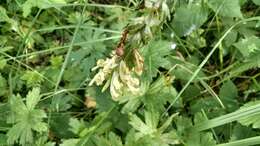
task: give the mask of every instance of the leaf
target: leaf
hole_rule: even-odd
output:
[[[237,121],[240,123],[245,126],[251,126],[251,124],[253,128],[260,128],[260,114],[254,114],[256,115],[248,116],[247,116]],[[252,101],[248,103],[247,103],[241,107],[240,106],[240,110],[245,109],[243,108],[248,108],[252,106],[260,104],[260,100],[255,100],[257,101]]]
[[[253,0],[253,1],[256,5],[260,5],[260,0]]]
[[[158,72],[158,68],[161,67],[165,67],[168,62],[165,57],[170,54],[171,50],[170,48],[171,44],[170,42],[159,40],[158,41],[154,40],[145,47],[144,46],[143,51],[142,53],[144,57],[144,62],[145,68],[144,66],[145,71],[145,75],[151,82],[152,78],[152,77],[156,76]]]
[[[37,7],[41,9],[46,9],[51,7],[55,7],[55,5],[60,4],[66,4],[66,1],[64,0],[28,0],[22,5],[23,11],[23,17],[27,17],[31,12],[31,10],[33,7]]]
[[[1,72],[0,75],[0,96],[2,96],[6,94],[7,92],[7,82],[5,78],[1,75]]]
[[[54,112],[54,113],[52,114],[56,116],[52,116],[50,120],[50,128],[52,132],[55,136],[56,137],[61,139],[68,138],[72,138],[74,137],[76,133],[74,135],[73,132],[69,129],[71,128],[71,124],[70,122],[71,116],[69,114],[63,113]]]
[[[220,89],[219,96],[221,100],[229,112],[231,112],[237,109],[238,107],[238,102],[236,98],[237,96],[238,98],[238,92],[237,88],[233,82],[229,80],[229,81],[226,82],[222,85]]]
[[[206,132],[208,133],[200,133],[192,132],[191,131],[190,136],[187,141],[186,146],[215,146],[216,144],[216,142],[213,137],[212,133]]]
[[[46,113],[42,110],[38,109],[34,109],[40,98],[39,93],[40,93],[39,89],[35,88],[27,94],[26,101],[26,106],[23,102],[22,99],[19,95],[17,96],[12,96],[9,101],[12,113],[10,115],[8,123],[14,123],[14,126],[9,130],[7,134],[8,138],[8,142],[9,144],[13,144],[17,142],[23,145],[27,145],[32,143],[34,138],[34,136],[33,131],[40,132],[48,131],[47,130],[47,124],[43,122],[43,118],[47,117]]]
[[[62,66],[63,60],[63,56],[51,56],[50,62],[52,67],[54,68],[58,68]]]
[[[12,23],[13,20],[9,18],[7,14],[6,13],[6,9],[1,6],[0,7],[0,22],[5,22],[3,21],[10,23]]]
[[[28,87],[32,87],[37,85],[43,81],[43,77],[37,72],[35,71],[31,71],[29,70],[25,72],[21,77],[22,80],[26,81]]]
[[[234,127],[232,133],[230,140],[230,141],[234,141],[238,140],[252,137],[257,136],[257,134],[252,128],[240,125],[238,122]]]
[[[39,101],[41,97],[40,94],[40,88],[33,88],[31,92],[30,90],[28,94],[27,93],[26,101],[26,105],[29,110],[30,110],[34,109],[36,105]]]
[[[238,48],[238,49],[245,58],[251,56],[249,55],[255,52],[255,51],[259,51],[260,49],[260,40],[259,38],[255,36],[252,36],[241,40],[233,45],[237,48]]]
[[[102,93],[100,88],[98,87],[89,87],[86,91],[86,96],[88,96],[94,98],[95,98],[96,104],[97,104],[96,108],[97,106],[97,111],[99,112],[103,112],[108,110],[115,105],[114,101],[111,98],[110,92],[106,91]]]
[[[238,75],[244,72],[245,71],[250,70],[248,69],[259,68],[260,66],[260,51],[256,51],[250,55],[247,59],[243,60],[243,62],[239,63],[233,67],[233,69],[228,73],[230,74],[229,77],[233,77]]]
[[[61,111],[65,111],[71,108],[72,104],[71,106],[71,101],[73,97],[71,95],[59,94],[58,95],[54,95],[54,97],[52,97],[52,99],[50,107],[52,111],[56,111],[57,112]]]
[[[7,136],[4,134],[0,134],[0,145],[4,145],[2,146],[7,145],[8,145],[7,142]]]
[[[75,134],[80,134],[80,133],[86,126],[83,120],[79,120],[74,118],[70,118],[69,123],[70,127],[70,131],[71,131]]]
[[[174,100],[177,95],[177,91],[176,90],[171,84],[171,76],[166,77],[162,76],[161,75],[158,79],[151,83],[150,87],[149,88],[146,92],[142,100],[147,109],[157,109],[155,110],[161,112],[165,110],[164,106],[165,106],[167,102],[172,102],[170,101]],[[178,102],[174,105],[178,105],[179,102]]]
[[[75,139],[77,138],[73,139],[67,139],[62,141],[62,145],[61,143],[60,146],[76,146],[77,144],[80,140],[81,139]]]
[[[169,57],[168,60],[169,60],[171,64],[169,65],[173,66],[177,66],[172,70],[171,69],[170,74],[174,76],[177,80],[178,79],[186,81],[189,81],[195,71],[198,69],[199,65],[197,65],[197,62],[199,62],[199,58],[196,56],[192,56],[187,60],[183,60],[179,58],[175,57]],[[193,82],[197,82],[201,79],[198,78],[202,78],[206,76],[204,72],[201,70],[198,74],[196,78],[195,78]]]
[[[138,117],[135,115],[131,115],[130,118],[130,126],[131,124],[133,128],[140,132],[138,135],[137,139],[138,139],[146,135],[152,134],[154,131],[154,127],[150,127],[145,123]],[[148,120],[147,118],[146,120]]]
[[[19,143],[23,145],[27,145],[33,142],[33,134],[29,125],[27,124],[26,126],[26,124],[22,122],[17,124],[16,124],[9,130],[7,134],[8,138],[8,143],[10,144],[14,144],[19,138]]]
[[[7,60],[1,57],[0,58],[0,70],[1,70],[6,66],[7,62]]]
[[[171,127],[170,124],[172,121],[173,117],[175,117],[175,115],[172,116],[167,120],[163,123],[161,127],[157,127],[159,126],[159,113],[155,111],[145,111],[145,122],[143,122],[140,118],[135,115],[130,115],[130,123],[135,130],[138,131],[134,134],[135,140],[136,141],[141,141],[147,144],[148,145],[152,145],[156,146],[157,145],[167,146],[171,144],[179,144],[179,140],[174,129],[170,128],[172,130],[166,131],[167,128]]]
[[[190,119],[186,117],[179,117],[175,118],[177,119],[176,123],[177,127],[177,135],[184,141],[185,145],[186,146],[215,146],[216,144],[216,143],[213,137],[212,133],[206,132],[208,133],[203,132],[199,132],[196,130],[192,128],[192,123]],[[195,122],[202,122],[202,121],[206,119],[203,119],[201,114],[197,114],[195,118]]]
[[[208,12],[205,6],[201,5],[193,4],[189,7],[185,6],[178,7],[175,13],[173,21],[171,24],[172,28],[173,28],[177,35],[182,36],[186,36],[190,34],[195,30],[201,27],[205,21],[206,21],[208,16]]]
[[[209,0],[208,4],[210,8],[212,8],[216,14],[218,14],[225,17],[234,17],[243,18],[243,16],[240,9],[239,0],[231,0],[233,1],[227,0]]]
[[[112,132],[111,131],[108,135],[108,138],[107,139],[103,137],[97,136],[96,135],[93,141],[96,143],[96,146],[123,146],[121,139],[121,138]]]

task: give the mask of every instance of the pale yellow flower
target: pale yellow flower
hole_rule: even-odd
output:
[[[143,71],[144,65],[143,67],[144,63],[144,59],[143,58],[138,51],[139,50],[134,49],[133,54],[134,52],[135,61],[135,65],[134,70],[140,77]]]
[[[92,71],[99,69],[100,69],[99,71],[90,82],[89,85],[90,86],[92,86],[95,82],[97,86],[98,84],[98,86],[103,84],[103,83],[109,76],[112,72],[114,68],[118,66],[117,59],[118,61],[118,57],[114,54],[111,55],[114,55],[110,58],[106,58],[106,60],[100,59],[97,61],[97,65],[93,68],[92,67]]]
[[[122,95],[122,91],[123,85],[120,81],[119,75],[117,71],[115,71],[112,76],[110,87],[110,93],[112,97],[113,100],[117,101],[120,96]]]
[[[106,83],[101,91],[105,91],[109,86],[110,88],[110,93],[112,97],[112,99],[116,101],[119,100],[119,97],[124,95],[124,91],[130,93],[134,95],[138,94],[140,90],[140,82],[138,78],[134,77],[135,73],[139,75],[143,74],[142,73],[143,67],[143,59],[142,57],[137,50],[134,50],[134,57],[136,66],[130,70],[129,68],[123,60],[120,61],[118,56],[117,56],[114,51],[111,55],[111,58],[106,58],[106,60],[101,59],[97,61],[97,65],[91,70],[95,70],[99,69],[98,73],[94,76],[94,78],[90,81],[89,86],[93,85],[94,83],[99,86],[100,85],[104,84],[104,80]]]
[[[124,61],[121,61],[120,63],[119,70],[119,74],[120,78],[125,85],[126,85],[128,90],[133,94],[137,94],[139,90],[139,79],[134,77],[133,76],[129,70],[129,69],[126,65]]]

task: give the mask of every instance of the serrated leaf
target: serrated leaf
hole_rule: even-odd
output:
[[[25,124],[26,123],[21,122],[17,124],[16,124],[9,130],[7,134],[8,138],[8,143],[10,144],[14,144],[12,143],[18,142],[23,145],[27,145],[33,142],[33,134],[30,128],[30,126]],[[18,140],[19,138],[19,142]]]
[[[135,141],[141,141],[147,144],[148,145],[154,145],[154,146],[158,145],[167,146],[170,144],[178,144],[179,142],[179,140],[174,129],[169,130],[171,131],[166,131],[166,128],[172,127],[170,125],[173,117],[175,117],[175,115],[171,116],[165,123],[164,122],[160,128],[158,127],[159,123],[159,117],[160,115],[154,111],[145,111],[145,122],[135,115],[130,115],[130,125],[137,131],[134,135],[135,139]]]
[[[42,132],[47,131],[47,124],[43,122],[43,118],[47,117],[46,113],[42,110],[38,109],[34,109],[40,98],[39,93],[40,95],[40,90],[35,88],[27,94],[26,103],[26,105],[24,104],[22,99],[19,95],[17,96],[12,96],[9,101],[11,109],[11,112],[8,123],[12,123],[15,125],[11,128],[10,128],[7,134],[8,138],[8,142],[9,144],[13,144],[17,142],[23,145],[28,145],[32,143],[34,138],[34,136],[33,131]]]
[[[130,118],[130,125],[132,125],[134,129],[135,129],[140,132],[139,136],[138,138],[142,137],[148,134],[152,134],[154,131],[155,130],[151,128],[153,127],[150,127],[143,122],[140,118],[135,115],[131,115]]]
[[[86,127],[83,120],[79,120],[74,118],[71,118],[69,122],[70,128],[70,132],[71,130],[74,134],[78,134]]]
[[[260,114],[256,114],[252,116],[249,116],[248,118],[248,116],[237,121],[240,123],[245,126],[251,126],[251,124],[253,128],[260,128],[260,119],[259,121],[260,117]],[[256,100],[258,101],[252,101],[248,103],[247,103],[240,108],[241,109],[247,108],[252,106],[260,104],[260,100]]]
[[[32,87],[36,85],[37,85],[43,81],[43,78],[38,72],[34,71],[26,71],[21,77],[22,80],[26,81],[28,87]]]
[[[31,92],[30,90],[26,97],[26,105],[29,110],[30,110],[34,109],[36,105],[39,101],[41,97],[40,94],[40,88],[33,88]]]
[[[114,133],[112,132],[109,133],[107,138],[103,136],[97,136],[97,134],[94,138],[93,136],[93,141],[96,145],[97,146],[123,146],[121,139],[121,138]]]
[[[167,102],[172,102],[170,101],[174,100],[177,95],[177,92],[175,88],[171,85],[170,76],[168,78],[163,76],[161,76],[151,84],[148,90],[144,96],[142,100],[144,104],[149,110],[154,109],[157,111],[161,112],[165,110],[165,108],[164,107]]]
[[[219,15],[226,17],[234,17],[243,18],[243,16],[240,9],[239,0],[209,0],[208,5],[209,3],[209,7],[213,9],[215,13],[217,13]]]
[[[168,62],[165,58],[166,56],[170,54],[171,50],[170,48],[171,44],[170,42],[160,40],[158,41],[154,40],[144,48],[142,54],[144,55],[145,73],[145,74],[149,80],[152,80],[152,77],[156,76],[158,72],[158,68],[161,67],[165,67]]]
[[[187,141],[187,146],[215,146],[216,144],[216,142],[213,137],[212,133],[198,133],[194,132],[190,134],[190,136]]]

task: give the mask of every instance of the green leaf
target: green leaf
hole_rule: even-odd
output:
[[[103,137],[95,136],[94,140],[93,140],[96,144],[96,146],[123,146],[121,139],[121,138],[112,132],[111,131],[108,135],[108,138],[107,139]]]
[[[73,139],[67,139],[62,141],[62,145],[61,143],[60,146],[77,146],[77,143],[81,140],[79,139],[75,139],[77,138]]]
[[[13,20],[9,18],[7,14],[6,13],[6,9],[1,6],[0,7],[0,22],[5,22],[3,21],[10,23],[12,23]]]
[[[4,145],[2,146],[7,145],[8,145],[7,142],[7,136],[4,134],[0,134],[0,145]]]
[[[145,111],[145,122],[135,115],[130,115],[130,123],[132,126],[137,132],[134,134],[135,136],[136,141],[141,141],[147,144],[148,145],[154,145],[154,146],[158,145],[167,146],[171,144],[179,144],[179,140],[176,134],[176,132],[173,128],[169,128],[172,121],[173,117],[177,116],[175,115],[171,116],[170,118],[163,123],[161,127],[158,127],[159,123],[159,113],[155,111]],[[167,127],[172,130],[166,131]]]
[[[96,87],[90,87],[88,88],[87,88],[86,92],[86,96],[89,96],[95,98],[97,105],[97,111],[99,112],[103,112],[108,110],[115,105],[114,101],[111,98],[110,92],[106,91],[102,93],[100,88]]]
[[[215,146],[216,144],[216,143],[213,137],[212,133],[206,132],[208,133],[200,132],[192,128],[192,124],[191,119],[190,119],[186,117],[177,117],[176,126],[177,124],[177,135],[184,141],[185,145],[186,146]],[[196,114],[195,118],[195,122],[198,123],[205,121],[205,117],[202,117],[202,114]]]
[[[31,71],[29,70],[25,72],[21,77],[22,80],[26,81],[28,87],[32,87],[37,85],[43,81],[43,77],[37,72],[35,71]]]
[[[138,139],[139,138],[140,138],[146,135],[152,134],[154,131],[154,127],[150,127],[145,123],[138,117],[135,115],[131,115],[130,118],[130,126],[131,124],[133,128],[140,132]],[[147,118],[146,120],[148,120]]]
[[[238,92],[237,88],[233,82],[229,80],[230,81],[225,82],[221,87],[220,89],[219,96],[221,100],[227,109],[227,110],[231,112],[237,109],[238,107],[238,102],[236,98],[237,96],[238,98]]]
[[[63,60],[63,56],[51,56],[50,62],[52,67],[54,68],[58,68],[62,66]]]
[[[55,5],[60,4],[66,4],[66,1],[64,0],[28,0],[22,5],[23,11],[23,16],[26,17],[31,13],[31,9],[34,7],[37,7],[41,9],[47,9],[45,8],[55,7]]]
[[[194,132],[190,133],[190,136],[187,141],[186,145],[189,146],[215,146],[216,144],[216,143],[213,137],[212,133],[199,133]]]
[[[239,120],[237,121],[240,122],[242,125],[247,126],[251,126],[251,124],[253,128],[260,128],[260,114],[258,113],[256,114],[251,116],[247,116],[243,118],[242,118]],[[258,101],[253,101],[245,104],[245,105],[240,108],[242,110],[249,107],[260,104],[260,100],[256,100]]]
[[[32,131],[30,127],[31,126],[22,122],[21,122],[17,124],[16,124],[9,130],[7,134],[8,138],[8,143],[10,144],[14,144],[19,138],[19,143],[25,146],[26,145],[27,145],[33,142],[33,135]]]
[[[209,7],[213,9],[215,13],[221,16],[228,17],[234,17],[243,18],[243,16],[240,9],[239,0],[209,0],[208,5],[209,3]]]
[[[229,73],[229,78],[236,76],[250,69],[257,68],[259,68],[260,66],[260,51],[256,51],[249,56],[249,57],[244,60],[242,61],[244,62],[239,63],[233,67],[233,68]]]
[[[142,100],[147,109],[156,109],[156,110],[161,112],[165,110],[164,106],[165,106],[166,103],[171,101],[174,100],[177,95],[177,91],[176,90],[171,84],[171,79],[170,75],[169,77],[159,76],[158,79],[151,83],[150,87],[149,88],[146,92],[144,96],[143,95]]]
[[[0,58],[0,70],[1,70],[6,66],[7,62],[7,60],[1,57]]]
[[[170,57],[167,59],[171,62],[171,66],[177,66],[172,70],[171,70],[170,74],[171,74],[177,79],[183,80],[185,81],[189,81],[193,75],[193,74],[198,68],[197,62],[199,62],[199,60],[197,56],[192,56],[186,61],[187,60],[182,60],[176,57]],[[202,78],[206,76],[203,71],[199,71],[198,75],[195,78],[193,82],[196,82],[200,80],[199,78]]]
[[[31,92],[30,90],[28,94],[27,93],[26,101],[26,105],[29,110],[30,110],[34,109],[36,105],[39,101],[41,97],[40,94],[40,88],[33,88]]]
[[[249,55],[255,52],[255,51],[259,51],[260,49],[260,40],[259,38],[255,36],[252,36],[241,40],[233,45],[237,48],[238,48],[238,49],[245,58],[251,56]]]
[[[54,113],[52,114],[56,116],[52,116],[50,120],[50,128],[53,134],[57,137],[61,139],[66,138],[70,138],[74,137],[76,133],[74,135],[73,132],[69,129],[71,128],[71,124],[70,122],[71,116],[69,114],[63,113],[54,112]]]
[[[205,21],[206,21],[208,16],[208,12],[205,6],[194,4],[190,6],[189,7],[185,6],[178,7],[175,13],[173,21],[171,25],[177,35],[182,36],[186,36],[190,34],[195,30],[201,27]]]
[[[1,75],[1,72],[0,75],[0,96],[2,96],[6,94],[7,92],[7,82],[5,78]]]
[[[52,101],[50,107],[52,111],[56,111],[57,112],[61,111],[65,111],[71,108],[72,104],[71,106],[71,101],[73,98],[71,95],[59,94],[57,96],[56,94],[53,98],[52,96]]]
[[[47,124],[42,119],[47,117],[46,113],[42,110],[38,109],[34,109],[40,98],[39,93],[40,93],[39,89],[36,88],[29,92],[26,98],[26,105],[24,104],[22,99],[19,95],[17,96],[12,96],[9,101],[11,109],[11,113],[9,119],[9,123],[13,123],[14,125],[8,132],[7,134],[8,138],[8,142],[9,144],[13,144],[17,142],[23,145],[28,145],[32,143],[34,138],[33,130],[40,133],[46,131],[47,131]]]
[[[79,120],[74,118],[71,118],[69,122],[70,127],[70,131],[71,131],[75,134],[80,134],[80,133],[86,126],[83,120]]]
[[[171,43],[166,41],[158,40],[159,41],[154,40],[145,47],[143,49],[142,53],[144,57],[145,73],[145,75],[151,82],[152,78],[152,77],[156,76],[158,72],[158,68],[166,66],[168,62],[166,58],[165,57],[170,54],[171,50],[170,47]]]
[[[238,122],[234,127],[232,133],[230,140],[231,141],[235,141],[241,139],[249,138],[252,137],[257,136],[257,132],[255,132],[252,128],[240,125]]]
[[[260,5],[260,0],[253,0],[253,1],[256,5]]]

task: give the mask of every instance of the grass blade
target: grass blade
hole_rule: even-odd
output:
[[[249,146],[256,145],[260,144],[260,136],[255,136],[257,137],[253,137],[245,139],[235,141],[227,143],[215,145],[218,146]]]
[[[241,109],[231,113],[215,118],[201,123],[194,126],[195,129],[199,131],[207,130],[208,129],[223,125],[240,119],[246,117],[253,116],[259,114],[260,114],[260,104],[256,104],[258,105],[251,106],[247,108]]]

